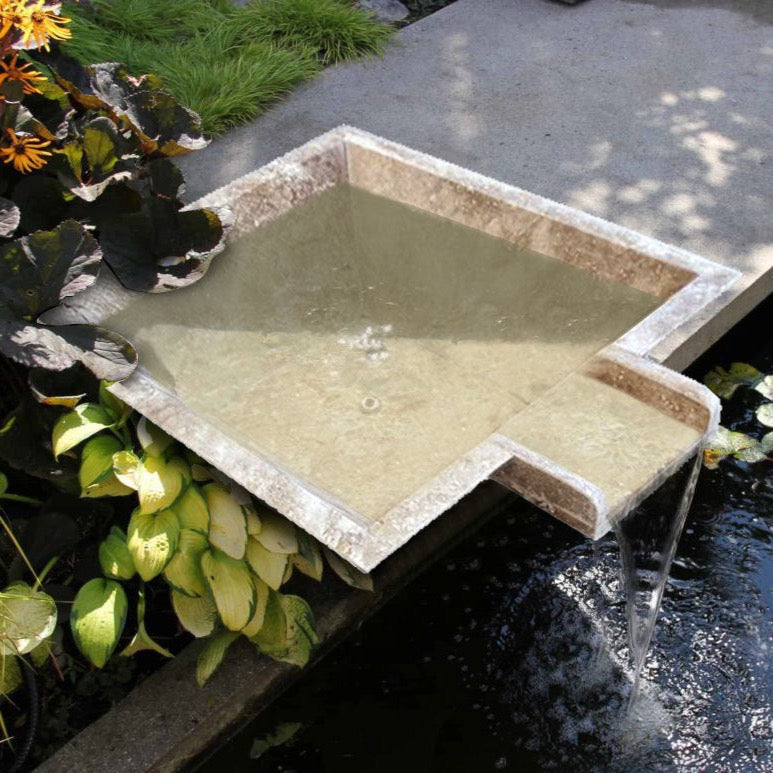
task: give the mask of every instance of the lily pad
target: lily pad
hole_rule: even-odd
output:
[[[753,386],[764,378],[764,374],[752,366],[744,363],[735,362],[731,364],[729,371],[719,366],[713,369],[704,377],[704,383],[716,394],[722,398],[727,399],[732,397],[739,386]]]

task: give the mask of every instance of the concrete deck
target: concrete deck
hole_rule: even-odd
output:
[[[253,123],[213,143],[207,150],[182,159],[190,201],[337,125],[348,123],[630,227],[741,270],[744,281],[723,299],[724,309],[699,331],[687,331],[683,345],[665,358],[676,367],[685,366],[773,289],[773,4],[768,0],[593,0],[573,6],[542,0],[459,0],[454,5],[400,32],[384,58],[331,69]],[[182,768],[214,740],[249,718],[296,677],[293,669],[259,659],[246,647],[235,650],[209,686],[199,691],[194,682],[195,645],[42,766],[42,771],[164,771]],[[379,570],[379,579],[391,590],[437,555],[439,547],[496,502],[496,494],[488,487],[414,539]],[[384,600],[382,596],[333,588],[329,600],[315,604],[323,636],[336,638]]]
[[[398,33],[384,58],[331,68],[255,121],[212,143],[207,150],[181,159],[191,201],[335,126],[346,123],[637,230],[743,271],[744,279],[697,324],[656,357],[681,370],[773,289],[773,69],[773,4],[768,0],[593,0],[573,6],[542,0],[462,0]]]

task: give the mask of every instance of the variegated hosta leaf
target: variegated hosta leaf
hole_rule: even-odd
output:
[[[141,460],[136,472],[136,479],[141,512],[146,514],[160,511],[170,507],[181,493],[184,481],[182,471],[174,465],[167,463],[162,457],[146,456]]]
[[[82,654],[92,663],[99,668],[103,667],[116,648],[125,624],[128,607],[128,602],[123,587],[116,581],[96,578],[86,583],[77,593],[71,611],[70,621],[74,640]]]
[[[72,449],[81,442],[106,429],[113,425],[113,420],[103,407],[95,403],[84,403],[60,417],[54,426],[52,434],[52,443],[55,458]]]
[[[102,406],[118,425],[123,426],[128,418],[131,414],[133,409],[108,390],[114,382],[102,380],[99,386],[99,401]]]
[[[250,505],[243,507],[246,519],[248,536],[254,536],[260,533],[262,526],[261,521],[254,508]]]
[[[220,665],[223,660],[229,646],[238,638],[239,634],[232,631],[223,631],[209,639],[199,655],[196,667],[196,681],[201,688]]]
[[[767,375],[760,382],[755,385],[754,389],[768,399],[773,401],[773,375]]]
[[[291,595],[282,595],[281,602],[285,613],[287,629],[287,650],[277,659],[302,667],[308,663],[313,649],[320,641],[316,630],[313,613],[307,602],[299,596]]]
[[[247,540],[247,525],[243,507],[234,500],[224,486],[218,483],[211,483],[204,486],[202,490],[209,510],[210,518],[209,541],[216,547],[234,559],[240,559],[244,557]]]
[[[113,472],[113,455],[122,449],[122,444],[114,435],[102,434],[89,440],[82,449],[79,472],[79,481],[82,491],[106,474]]]
[[[729,371],[719,366],[713,369],[704,377],[704,383],[716,394],[725,399],[729,399],[740,385],[751,386],[763,379],[764,375],[759,370],[745,363],[731,363]]]
[[[342,559],[335,553],[327,547],[323,546],[323,550],[330,566],[337,575],[347,584],[355,588],[370,591],[374,590],[373,581],[371,575],[364,573],[357,569],[347,562]]]
[[[161,456],[164,452],[171,444],[173,440],[169,435],[148,420],[144,416],[139,419],[137,426],[137,436],[141,446],[147,455],[152,456]]]
[[[249,638],[253,638],[259,632],[263,625],[270,592],[268,585],[259,578],[252,574],[252,580],[255,587],[257,600],[254,614],[247,625],[242,630],[242,634]]]
[[[277,513],[267,508],[262,510],[260,514],[261,530],[253,537],[268,550],[274,553],[292,554],[298,552],[298,544],[295,525]]]
[[[758,407],[756,411],[756,417],[762,424],[769,427],[773,427],[773,402],[769,403],[766,403]]]
[[[720,425],[716,432],[708,441],[704,449],[703,462],[708,469],[716,469],[720,461],[727,456],[731,455],[740,460],[751,462],[764,458],[765,454],[760,455],[758,441],[743,433],[731,431]]]
[[[113,457],[122,447],[121,443],[115,436],[103,434],[90,439],[83,448],[79,473],[79,480],[81,487],[81,495],[87,497],[122,496],[133,493],[131,488],[124,485],[116,476],[113,469]]]
[[[131,451],[123,450],[114,454],[112,460],[114,473],[117,479],[127,487],[136,491],[138,487],[137,480],[137,472],[140,462],[139,457]]]
[[[257,576],[275,590],[281,587],[288,564],[288,555],[270,552],[254,538],[250,537],[247,542],[246,558],[250,566]]]
[[[144,581],[149,581],[162,572],[171,559],[177,548],[180,534],[180,527],[175,514],[172,510],[164,510],[158,513],[143,513],[138,509],[133,512],[128,529],[128,547],[139,575]]]
[[[113,525],[107,538],[100,544],[98,554],[101,567],[104,574],[108,577],[115,579],[127,580],[134,576],[136,571],[134,561],[127,544],[126,534],[119,528]]]
[[[205,535],[209,535],[210,525],[210,515],[205,499],[196,485],[191,483],[175,503],[173,509],[182,528],[196,530]]]
[[[297,530],[298,544],[298,552],[290,557],[293,564],[299,571],[309,577],[318,581],[322,579],[324,567],[320,549],[315,539],[305,532],[299,529]]]
[[[192,597],[200,597],[208,594],[208,587],[204,579],[201,567],[201,556],[209,547],[209,543],[206,537],[199,532],[188,528],[181,529],[177,550],[164,570],[164,576],[168,583],[177,591]]]
[[[35,591],[26,583],[16,582],[5,588],[0,594],[0,655],[22,655],[31,652],[45,639],[51,635],[56,624],[57,617],[56,604],[50,596],[40,591]]]
[[[209,597],[191,597],[171,589],[171,599],[173,608],[182,626],[197,638],[205,637],[212,633],[215,628],[218,618],[216,606]]]
[[[13,655],[6,655],[4,654],[0,656],[0,696],[6,696],[21,686],[23,680],[20,666],[18,658]]]
[[[284,608],[281,601],[282,597],[280,593],[270,589],[267,596],[262,625],[256,634],[248,638],[264,653],[271,656],[274,651],[282,652],[287,646],[287,622]]]
[[[201,567],[223,624],[228,630],[241,631],[248,623],[254,614],[257,598],[256,591],[249,568],[245,562],[234,559],[217,549],[214,548],[203,553],[201,559]]]

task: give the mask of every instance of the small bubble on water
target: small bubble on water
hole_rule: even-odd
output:
[[[360,408],[363,413],[377,413],[381,408],[381,402],[378,398],[371,396],[365,396],[360,403]]]

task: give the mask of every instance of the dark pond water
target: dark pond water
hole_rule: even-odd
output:
[[[408,773],[553,770],[594,771],[773,771],[773,463],[723,462],[717,471],[703,470],[666,591],[652,646],[643,669],[644,684],[634,712],[625,711],[632,681],[616,544],[612,537],[593,544],[520,501],[428,571],[200,769],[204,771]],[[699,379],[711,366],[741,359],[773,373],[773,343],[752,344],[773,316],[770,300],[694,367],[690,374]],[[725,407],[723,424],[761,436],[763,429],[752,416],[762,397],[747,389]],[[293,737],[252,760],[250,754],[276,735]]]

